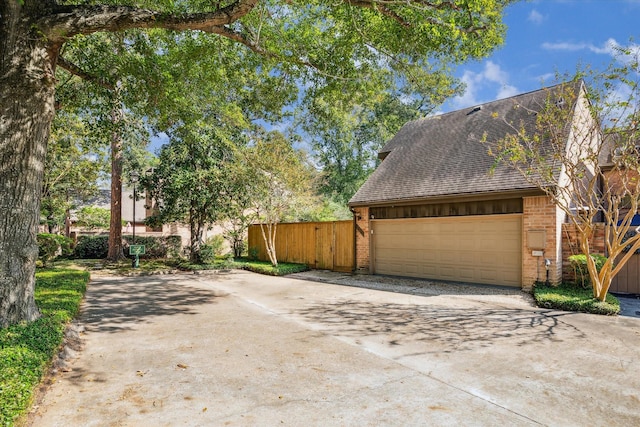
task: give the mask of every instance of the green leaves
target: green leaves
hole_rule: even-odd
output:
[[[0,330],[0,425],[12,425],[18,417],[27,411],[31,403],[34,390],[62,342],[66,323],[72,319],[77,313],[89,279],[88,272],[76,270],[53,270],[37,272],[36,301],[43,314],[43,318],[28,324],[19,324]]]
[[[157,215],[150,219],[150,223],[159,224],[177,221],[190,223],[192,257],[195,262],[200,258],[199,252],[203,231],[218,221],[226,219],[234,205],[234,199],[243,197],[242,189],[234,175],[236,171],[237,148],[232,140],[234,134],[231,127],[224,129],[225,123],[221,121],[220,126],[198,122],[177,129],[172,140],[162,148],[159,157],[159,162],[150,176],[144,178],[142,184],[149,192],[157,206]]]

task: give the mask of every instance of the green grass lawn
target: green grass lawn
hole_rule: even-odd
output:
[[[89,279],[89,272],[70,269],[43,269],[36,272],[36,286],[35,297],[42,314],[40,319],[32,323],[15,325],[8,328],[0,329],[0,426],[12,426],[18,418],[26,413],[31,404],[34,391],[51,363],[63,340],[65,327],[77,314]]]
[[[208,270],[231,269],[242,269],[262,274],[277,276],[281,276],[298,272],[305,271],[309,269],[305,264],[289,263],[279,263],[277,267],[272,266],[270,262],[264,261],[251,260],[247,258],[226,258],[220,257],[210,264],[191,264],[185,261],[179,262],[178,267],[185,270]]]
[[[584,289],[574,284],[566,284],[564,283],[556,287],[552,286],[547,286],[543,284],[535,286],[533,294],[538,306],[546,308],[606,315],[617,315],[620,311],[620,304],[618,299],[614,295],[607,294],[606,300],[602,302],[594,298],[592,289]]]
[[[107,263],[102,260],[64,260],[55,262],[58,267],[62,266],[73,268],[99,269],[119,274],[142,273],[152,273],[160,271],[174,270],[193,271],[212,270],[235,269],[242,269],[268,275],[280,276],[308,270],[309,269],[305,264],[289,263],[279,263],[277,267],[273,267],[269,261],[263,261],[251,260],[245,257],[241,258],[232,258],[220,256],[215,259],[212,263],[202,264],[193,264],[184,259],[148,260],[141,258],[139,264],[139,268],[133,269],[130,260],[126,260],[115,263]]]

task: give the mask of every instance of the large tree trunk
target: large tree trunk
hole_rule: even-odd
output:
[[[118,85],[114,90],[114,101],[111,120],[113,126],[111,142],[111,210],[107,260],[118,261],[125,258],[123,251],[122,236],[122,183],[123,161],[123,145],[120,127],[124,114],[120,100]],[[135,227],[135,218],[132,222],[132,226]]]
[[[0,6],[0,326],[4,327],[23,321],[32,321],[40,316],[34,300],[35,276],[35,264],[38,254],[36,235],[38,230],[43,172],[50,124],[54,114],[54,68],[59,47],[51,45],[32,28],[32,21],[24,16],[36,16],[44,11],[49,2],[31,2],[21,5],[16,1],[1,1]]]

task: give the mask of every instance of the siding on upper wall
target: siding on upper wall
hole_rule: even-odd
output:
[[[412,218],[439,217],[455,216],[484,215],[522,213],[523,209],[522,198],[477,201],[471,201],[439,203],[393,206],[370,207],[370,215],[375,219],[389,219]]]

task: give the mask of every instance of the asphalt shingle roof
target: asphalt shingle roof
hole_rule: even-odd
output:
[[[536,113],[563,85],[557,85],[535,91],[465,109],[416,120],[405,124],[393,138],[380,150],[381,157],[387,156],[350,201],[349,205],[360,205],[456,195],[465,195],[535,189],[533,185],[527,182],[516,170],[505,164],[498,165],[491,174],[489,173],[496,160],[487,153],[488,147],[480,141],[486,131],[488,140],[496,140],[514,131],[507,123],[518,125],[522,122],[529,131],[533,131],[536,121]],[[576,93],[582,82],[575,82]]]

